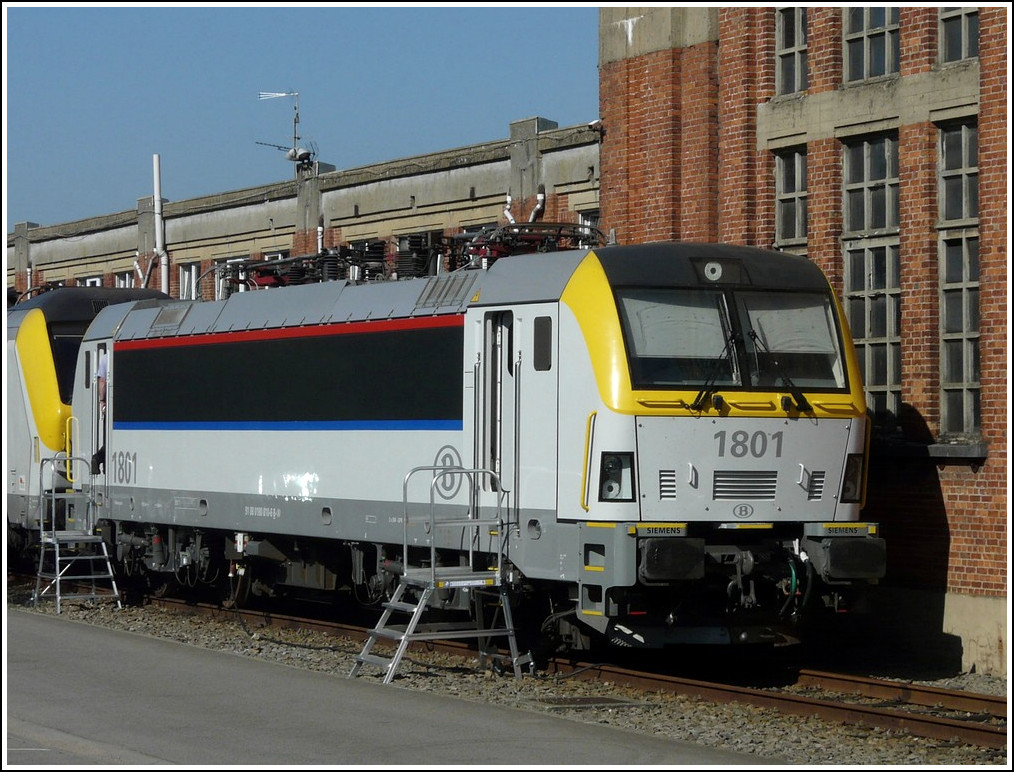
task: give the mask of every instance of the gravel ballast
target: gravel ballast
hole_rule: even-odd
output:
[[[432,653],[418,644],[409,649],[390,688],[419,689],[473,701],[493,703],[530,711],[541,711],[579,721],[596,723],[649,735],[809,765],[1008,765],[1007,751],[915,737],[905,733],[822,721],[738,703],[719,704],[681,695],[645,693],[606,682],[549,676],[527,671],[521,680],[480,668],[478,660]],[[308,631],[253,629],[237,617],[213,619],[171,612],[155,606],[130,606],[119,609],[113,604],[63,602],[61,615],[68,619],[240,654],[347,677],[363,644],[356,641]],[[1007,680],[968,672],[928,683],[941,688],[958,688],[980,693],[1007,695]],[[29,599],[8,594],[8,613],[56,613],[52,601],[33,607]],[[382,682],[382,670],[365,665],[358,677]]]

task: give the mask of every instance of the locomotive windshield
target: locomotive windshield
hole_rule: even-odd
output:
[[[843,390],[847,386],[832,298],[823,293],[749,290],[716,291],[693,288],[632,288],[617,288],[617,298],[630,364],[632,386],[637,389],[670,389],[708,386],[765,389],[793,387],[821,390]]]

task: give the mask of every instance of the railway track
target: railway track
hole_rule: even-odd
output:
[[[736,702],[775,710],[784,714],[818,718],[827,721],[908,733],[912,736],[968,744],[986,748],[1006,749],[1008,698],[929,686],[913,683],[807,669],[797,670],[791,683],[776,687],[756,687],[649,672],[607,664],[580,662],[555,657],[547,662],[540,677],[598,682],[640,691],[680,695],[721,704]],[[147,604],[160,608],[225,621],[239,622],[252,631],[287,629],[315,632],[361,644],[369,635],[369,626],[339,623],[313,616],[298,616],[261,610],[235,609],[166,597],[145,599]],[[475,646],[456,641],[435,641],[410,648],[411,657],[420,658],[431,652],[467,660],[476,658]],[[565,698],[556,707],[569,707]]]
[[[546,677],[571,678],[613,684],[647,692],[667,692],[721,703],[738,702],[773,709],[786,714],[817,717],[823,720],[906,732],[914,736],[1000,749],[1007,748],[1007,698],[902,682],[805,669],[799,670],[794,683],[786,687],[757,688],[640,671],[611,665],[569,661],[559,657],[547,662]],[[186,610],[221,618],[242,618],[247,625],[310,630],[359,642],[365,641],[369,633],[369,627],[335,623],[325,620],[254,611],[185,605]],[[476,657],[474,646],[454,641],[427,643],[426,650],[467,659]],[[159,603],[169,605],[177,602],[162,598]],[[422,647],[409,649],[415,655]]]

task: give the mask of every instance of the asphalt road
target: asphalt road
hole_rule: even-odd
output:
[[[167,765],[414,766],[545,766],[754,765],[779,762],[506,707],[474,703],[367,681],[303,670],[276,663],[10,609],[4,624],[6,664],[4,769],[20,766],[122,765],[141,766]]]

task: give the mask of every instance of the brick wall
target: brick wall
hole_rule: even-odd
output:
[[[712,41],[683,49],[673,49],[600,67],[600,113],[608,132],[601,148],[601,217],[607,228],[617,227],[617,238],[624,243],[677,239],[692,241],[715,241],[718,233],[718,93],[717,46]]]
[[[722,169],[719,178],[719,229],[717,240],[730,243],[770,245],[773,239],[774,210],[773,159],[770,153],[759,153],[757,149],[757,102],[774,94],[773,36],[774,10],[759,15],[755,9],[741,7],[719,11],[719,30],[722,54],[718,59],[719,102],[721,113],[717,170]],[[719,116],[708,113],[704,120],[709,124],[714,123]],[[700,153],[713,164],[713,154]],[[763,208],[766,217],[762,217],[759,208]]]
[[[730,7],[718,11],[718,40],[609,62],[600,66],[600,111],[608,130],[602,146],[600,196],[603,228],[613,228],[624,243],[660,238],[714,240],[770,246],[774,233],[774,154],[758,147],[757,109],[774,95],[774,13],[772,8]],[[985,462],[938,460],[880,453],[873,464],[866,517],[881,521],[889,546],[889,583],[972,595],[1005,596],[1007,579],[1007,339],[1007,25],[1005,8],[981,8],[979,149],[980,253],[980,342],[983,434],[989,450]],[[902,421],[908,437],[926,442],[938,435],[940,419],[940,365],[937,185],[938,126],[928,121],[898,125],[902,318]],[[843,292],[842,140],[819,128],[808,136],[808,255],[825,271],[839,295]],[[842,7],[808,8],[809,96],[834,97],[842,87]],[[900,76],[930,75],[937,65],[938,7],[900,8]]]

